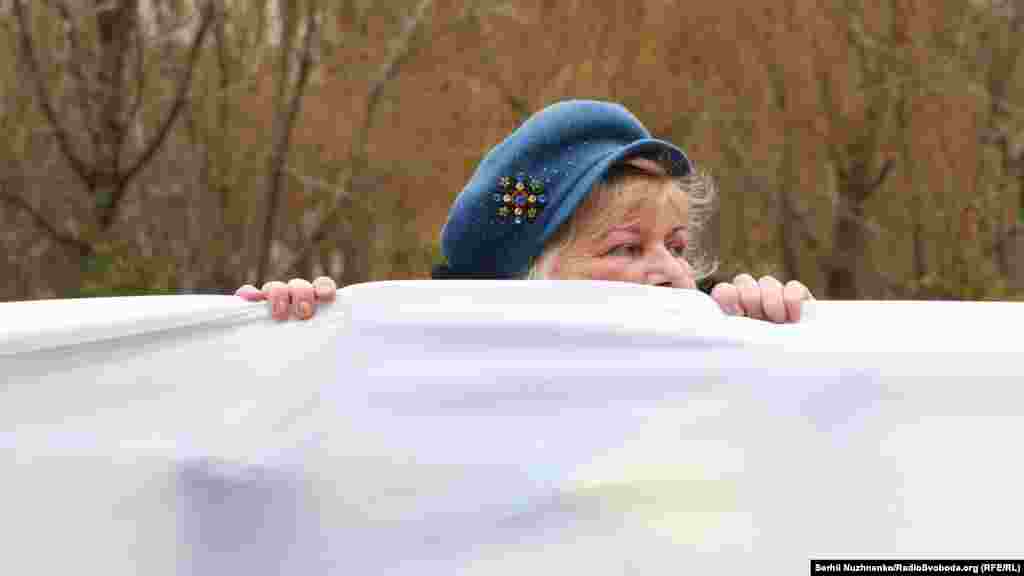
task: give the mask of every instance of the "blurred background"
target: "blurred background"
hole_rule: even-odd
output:
[[[531,113],[559,99],[592,98],[621,101],[655,133],[680,145],[720,183],[719,280],[744,271],[804,281],[820,299],[1024,299],[1024,85],[1019,56],[1024,48],[1024,0],[513,0],[0,0],[0,128],[0,300],[158,293],[230,293],[241,284],[328,274],[343,284],[385,279],[423,278],[440,258],[437,241],[449,206],[483,155]]]

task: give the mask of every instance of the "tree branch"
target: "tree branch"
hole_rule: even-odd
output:
[[[204,4],[202,20],[189,48],[187,62],[183,76],[179,83],[175,97],[170,109],[157,130],[156,134],[147,144],[144,150],[139,156],[122,175],[124,181],[129,181],[146,165],[165,140],[171,128],[180,114],[183,107],[186,104],[194,73],[207,32],[218,15],[213,2],[209,0]]]
[[[433,4],[432,0],[421,0],[417,6],[413,16],[407,19],[399,36],[399,40],[396,47],[381,72],[371,85],[368,96],[368,109],[374,109],[385,85],[397,76],[402,66],[407,60],[412,51],[411,39],[418,29],[426,14],[427,9]]]
[[[280,200],[284,170],[290,145],[291,136],[301,105],[304,93],[313,66],[313,39],[317,32],[317,2],[311,0],[308,5],[296,84],[288,102],[283,117],[275,118],[275,137],[269,160],[268,204],[265,215],[263,241],[258,269],[258,277],[264,278],[269,266],[270,250],[274,234],[274,223]],[[290,81],[289,75],[290,67],[284,64],[280,69],[282,87]],[[286,64],[289,58],[288,47],[282,46],[282,63]],[[285,94],[288,90],[281,88],[280,93]]]
[[[809,222],[807,220],[806,213],[794,209],[789,211],[794,223],[798,224],[798,229],[801,235],[807,243],[811,251],[819,251],[821,243],[813,232]]]
[[[62,233],[39,212],[21,196],[9,191],[6,182],[0,182],[0,196],[7,204],[28,214],[36,226],[46,232],[48,236],[57,242],[75,249],[81,254],[88,254],[92,252],[91,245],[69,234]]]
[[[60,0],[57,4],[56,8],[68,27],[67,34],[71,50],[68,62],[70,73],[75,82],[80,111],[87,118],[84,128],[88,133],[95,149],[100,149],[99,134],[93,129],[92,123],[94,98],[90,90],[90,84],[87,80],[83,70],[82,61],[86,59],[85,54],[85,48],[82,44],[78,28],[72,10],[66,0]]]
[[[20,45],[23,59],[28,68],[29,75],[34,86],[39,106],[53,130],[62,153],[71,166],[76,175],[91,189],[97,178],[97,171],[91,168],[76,152],[68,131],[61,122],[54,108],[44,80],[40,65],[31,36],[30,25],[27,20],[22,0],[14,0],[12,4],[18,24]]]
[[[104,138],[104,144],[110,147],[103,149],[103,156],[99,160],[108,164],[110,173],[115,174],[113,197],[125,188],[125,184],[121,179],[121,157],[126,129],[126,120],[123,116],[124,108],[125,61],[128,48],[126,44],[134,31],[137,36],[138,14],[138,0],[118,0],[112,9],[98,14],[97,19],[100,28],[101,42],[104,46],[101,57],[101,81],[106,82],[100,129],[110,139]]]
[[[136,93],[133,101],[129,108],[128,119],[129,123],[133,122],[138,115],[142,107],[146,85],[145,60],[144,54],[145,50],[145,39],[140,30],[135,36],[135,64],[136,86]]]
[[[897,298],[917,297],[917,292],[905,283],[895,279],[874,267],[870,266],[866,268],[868,272],[874,275],[875,279],[883,285],[887,291],[895,294]]]
[[[891,157],[885,160],[879,173],[866,190],[863,200],[867,200],[877,189],[879,189],[891,172],[895,162]]]
[[[387,61],[381,68],[377,77],[371,84],[367,94],[366,114],[358,135],[353,143],[349,161],[350,169],[341,188],[345,194],[351,194],[351,187],[360,166],[365,161],[365,149],[375,110],[385,85],[398,76],[403,64],[408,61],[413,49],[411,40],[420,30],[429,10],[433,4],[433,0],[420,0],[412,16],[407,19],[393,50]],[[339,198],[317,226],[308,243],[292,260],[286,267],[286,276],[295,273],[302,262],[307,261],[313,251],[335,225],[342,206],[339,202]]]
[[[1018,236],[1024,236],[1024,225],[1020,224],[1014,224],[1007,229],[1004,233],[1000,234],[999,238],[990,246],[985,251],[986,256],[990,257],[998,253],[1005,249],[1006,244]]]
[[[187,101],[192,79],[206,34],[218,14],[212,0],[204,4],[202,10],[202,20],[189,48],[187,62],[182,77],[179,81],[174,99],[170,108],[154,135],[144,146],[143,150],[127,169],[113,175],[116,185],[111,201],[104,210],[100,219],[101,225],[105,228],[109,226],[127,189],[127,185],[151,160],[157,151],[163,144]]]

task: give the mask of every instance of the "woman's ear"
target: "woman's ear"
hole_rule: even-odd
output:
[[[561,262],[560,255],[555,251],[543,254],[536,265],[537,275],[533,277],[544,279],[553,279],[558,277],[561,270]]]
[[[561,258],[560,254],[556,253],[551,256],[551,262],[549,266],[549,271],[548,276],[552,278],[558,277],[561,270]]]

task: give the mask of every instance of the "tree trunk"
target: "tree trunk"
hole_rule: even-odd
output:
[[[787,139],[785,145],[783,167],[785,176],[777,184],[777,196],[779,204],[779,233],[781,241],[784,281],[795,279],[799,278],[799,231],[797,227],[795,208],[791,192],[792,184],[797,181],[797,168],[794,164],[793,144],[791,139]]]
[[[795,210],[792,204],[792,199],[788,190],[781,188],[778,193],[780,204],[780,234],[781,240],[784,281],[795,279],[799,277],[799,256],[800,248],[798,242],[798,235],[797,224],[794,218]]]
[[[861,292],[858,275],[858,265],[866,245],[862,226],[850,214],[836,214],[835,223],[835,246],[833,250],[833,261],[827,276],[827,297],[831,299],[850,300],[857,299]],[[855,213],[860,216],[863,212],[858,205]]]
[[[125,183],[119,177],[122,171],[121,159],[125,132],[125,71],[128,53],[137,18],[138,0],[120,0],[112,5],[98,0],[94,3],[99,7],[96,15],[100,42],[100,66],[98,75],[102,100],[98,125],[96,127],[97,145],[95,166],[99,173],[112,176],[97,178],[91,191],[100,214],[99,223],[101,232],[106,232],[114,223],[114,213],[112,209],[116,199],[123,195]]]
[[[912,235],[913,247],[913,279],[918,282],[927,275],[927,269],[925,249],[925,244],[920,209],[915,215]]]
[[[1024,291],[1024,223],[1019,223],[1016,227],[1011,230],[1009,235],[1006,239],[1006,243],[1004,249],[1008,286],[1012,291]]]
[[[826,296],[831,299],[854,300],[862,296],[863,288],[859,275],[860,265],[867,247],[863,202],[870,194],[875,186],[868,182],[867,167],[860,163],[854,163],[850,170],[841,170],[834,216],[834,232],[831,262],[827,274]],[[879,185],[884,176],[879,179]]]
[[[368,281],[370,276],[369,265],[369,240],[362,234],[354,234],[357,228],[349,225],[344,234],[344,239],[339,242],[339,247],[344,257],[344,265],[341,277],[338,283],[340,287]]]

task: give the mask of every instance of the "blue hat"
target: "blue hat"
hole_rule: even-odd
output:
[[[504,279],[521,277],[547,241],[571,215],[595,185],[599,183],[613,166],[632,157],[669,158],[671,176],[687,175],[692,169],[685,153],[671,143],[655,139],[633,114],[619,104],[585,100],[572,100],[554,104],[536,113],[487,154],[452,206],[441,236],[441,247],[448,264],[435,268],[434,278],[481,278]]]

